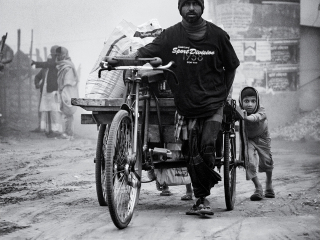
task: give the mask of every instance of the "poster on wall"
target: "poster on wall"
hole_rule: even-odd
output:
[[[267,74],[268,76],[268,87],[273,89],[275,91],[285,91],[287,90],[289,86],[288,73],[286,72],[271,72]]]
[[[248,41],[244,42],[244,60],[247,62],[256,61],[256,42],[255,42]]]
[[[235,3],[231,4],[229,3],[225,3],[227,4],[223,4],[217,5],[217,7],[216,16],[218,25],[222,25],[224,29],[226,29],[229,35],[232,36],[240,36],[248,30],[253,20],[254,8],[255,7],[251,4],[245,3]]]
[[[231,38],[239,39],[240,38],[250,39],[254,38],[267,39],[296,39],[300,37],[300,4],[258,4],[231,2],[221,0],[216,2],[216,4],[212,4],[213,10],[209,9],[209,15],[212,15],[217,25],[222,25]]]
[[[271,61],[271,45],[269,41],[257,41],[256,44],[256,61],[264,62]]]
[[[290,59],[289,45],[273,45],[271,49],[271,54],[272,58],[271,61],[277,63],[288,63]]]
[[[294,67],[288,68],[274,68],[273,71],[268,72],[267,77],[267,82],[268,87],[272,89],[276,92],[277,91],[296,91],[298,87],[298,68],[293,66]]]

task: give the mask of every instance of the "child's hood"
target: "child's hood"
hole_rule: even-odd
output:
[[[260,97],[258,92],[254,87],[246,86],[248,87],[244,87],[240,92],[239,99],[239,104],[242,109],[243,109],[242,100],[243,102],[243,94],[244,90],[249,89],[255,90],[254,91],[256,95],[257,103],[255,108],[253,112],[253,114],[257,112],[260,107]]]

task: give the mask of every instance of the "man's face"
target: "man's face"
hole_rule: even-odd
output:
[[[188,0],[190,1],[185,2],[181,9],[181,14],[184,19],[189,23],[193,23],[197,22],[200,18],[203,12],[202,11],[201,5],[196,1],[192,0]]]
[[[63,60],[62,57],[62,55],[61,54],[57,54],[56,56],[56,60],[59,61]]]
[[[254,110],[256,106],[257,102],[256,97],[254,96],[246,96],[248,97],[244,97],[243,100],[242,104],[244,109],[250,114],[253,113]]]
[[[55,61],[56,59],[56,54],[50,54],[48,57],[48,61]]]

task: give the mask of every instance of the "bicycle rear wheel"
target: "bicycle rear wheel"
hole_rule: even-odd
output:
[[[236,193],[236,163],[235,165],[236,157],[236,145],[235,138],[234,134],[231,135],[230,133],[226,132],[224,135],[224,179],[225,201],[227,209],[228,210],[233,210],[234,208]]]
[[[106,144],[108,137],[108,131],[109,133],[108,125],[102,124],[101,123],[99,130],[97,144],[96,152],[95,167],[95,171],[96,189],[98,201],[100,206],[107,206],[107,198],[106,187],[105,168],[105,160],[104,155],[106,151]]]
[[[137,152],[135,158],[133,155],[133,122],[128,112],[124,110],[120,110],[115,116],[110,127],[106,151],[106,178],[107,200],[111,217],[116,227],[123,230],[130,222],[133,215],[133,212],[139,198],[142,166],[141,147],[138,133]]]

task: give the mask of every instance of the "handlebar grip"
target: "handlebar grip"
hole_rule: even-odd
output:
[[[150,60],[150,62],[149,62],[152,67],[160,67],[158,66],[162,65],[162,59],[158,57],[153,58],[155,59]]]
[[[117,65],[119,61],[112,57],[108,56],[107,55],[104,59],[107,63],[108,61],[108,64],[112,66],[116,66]]]

